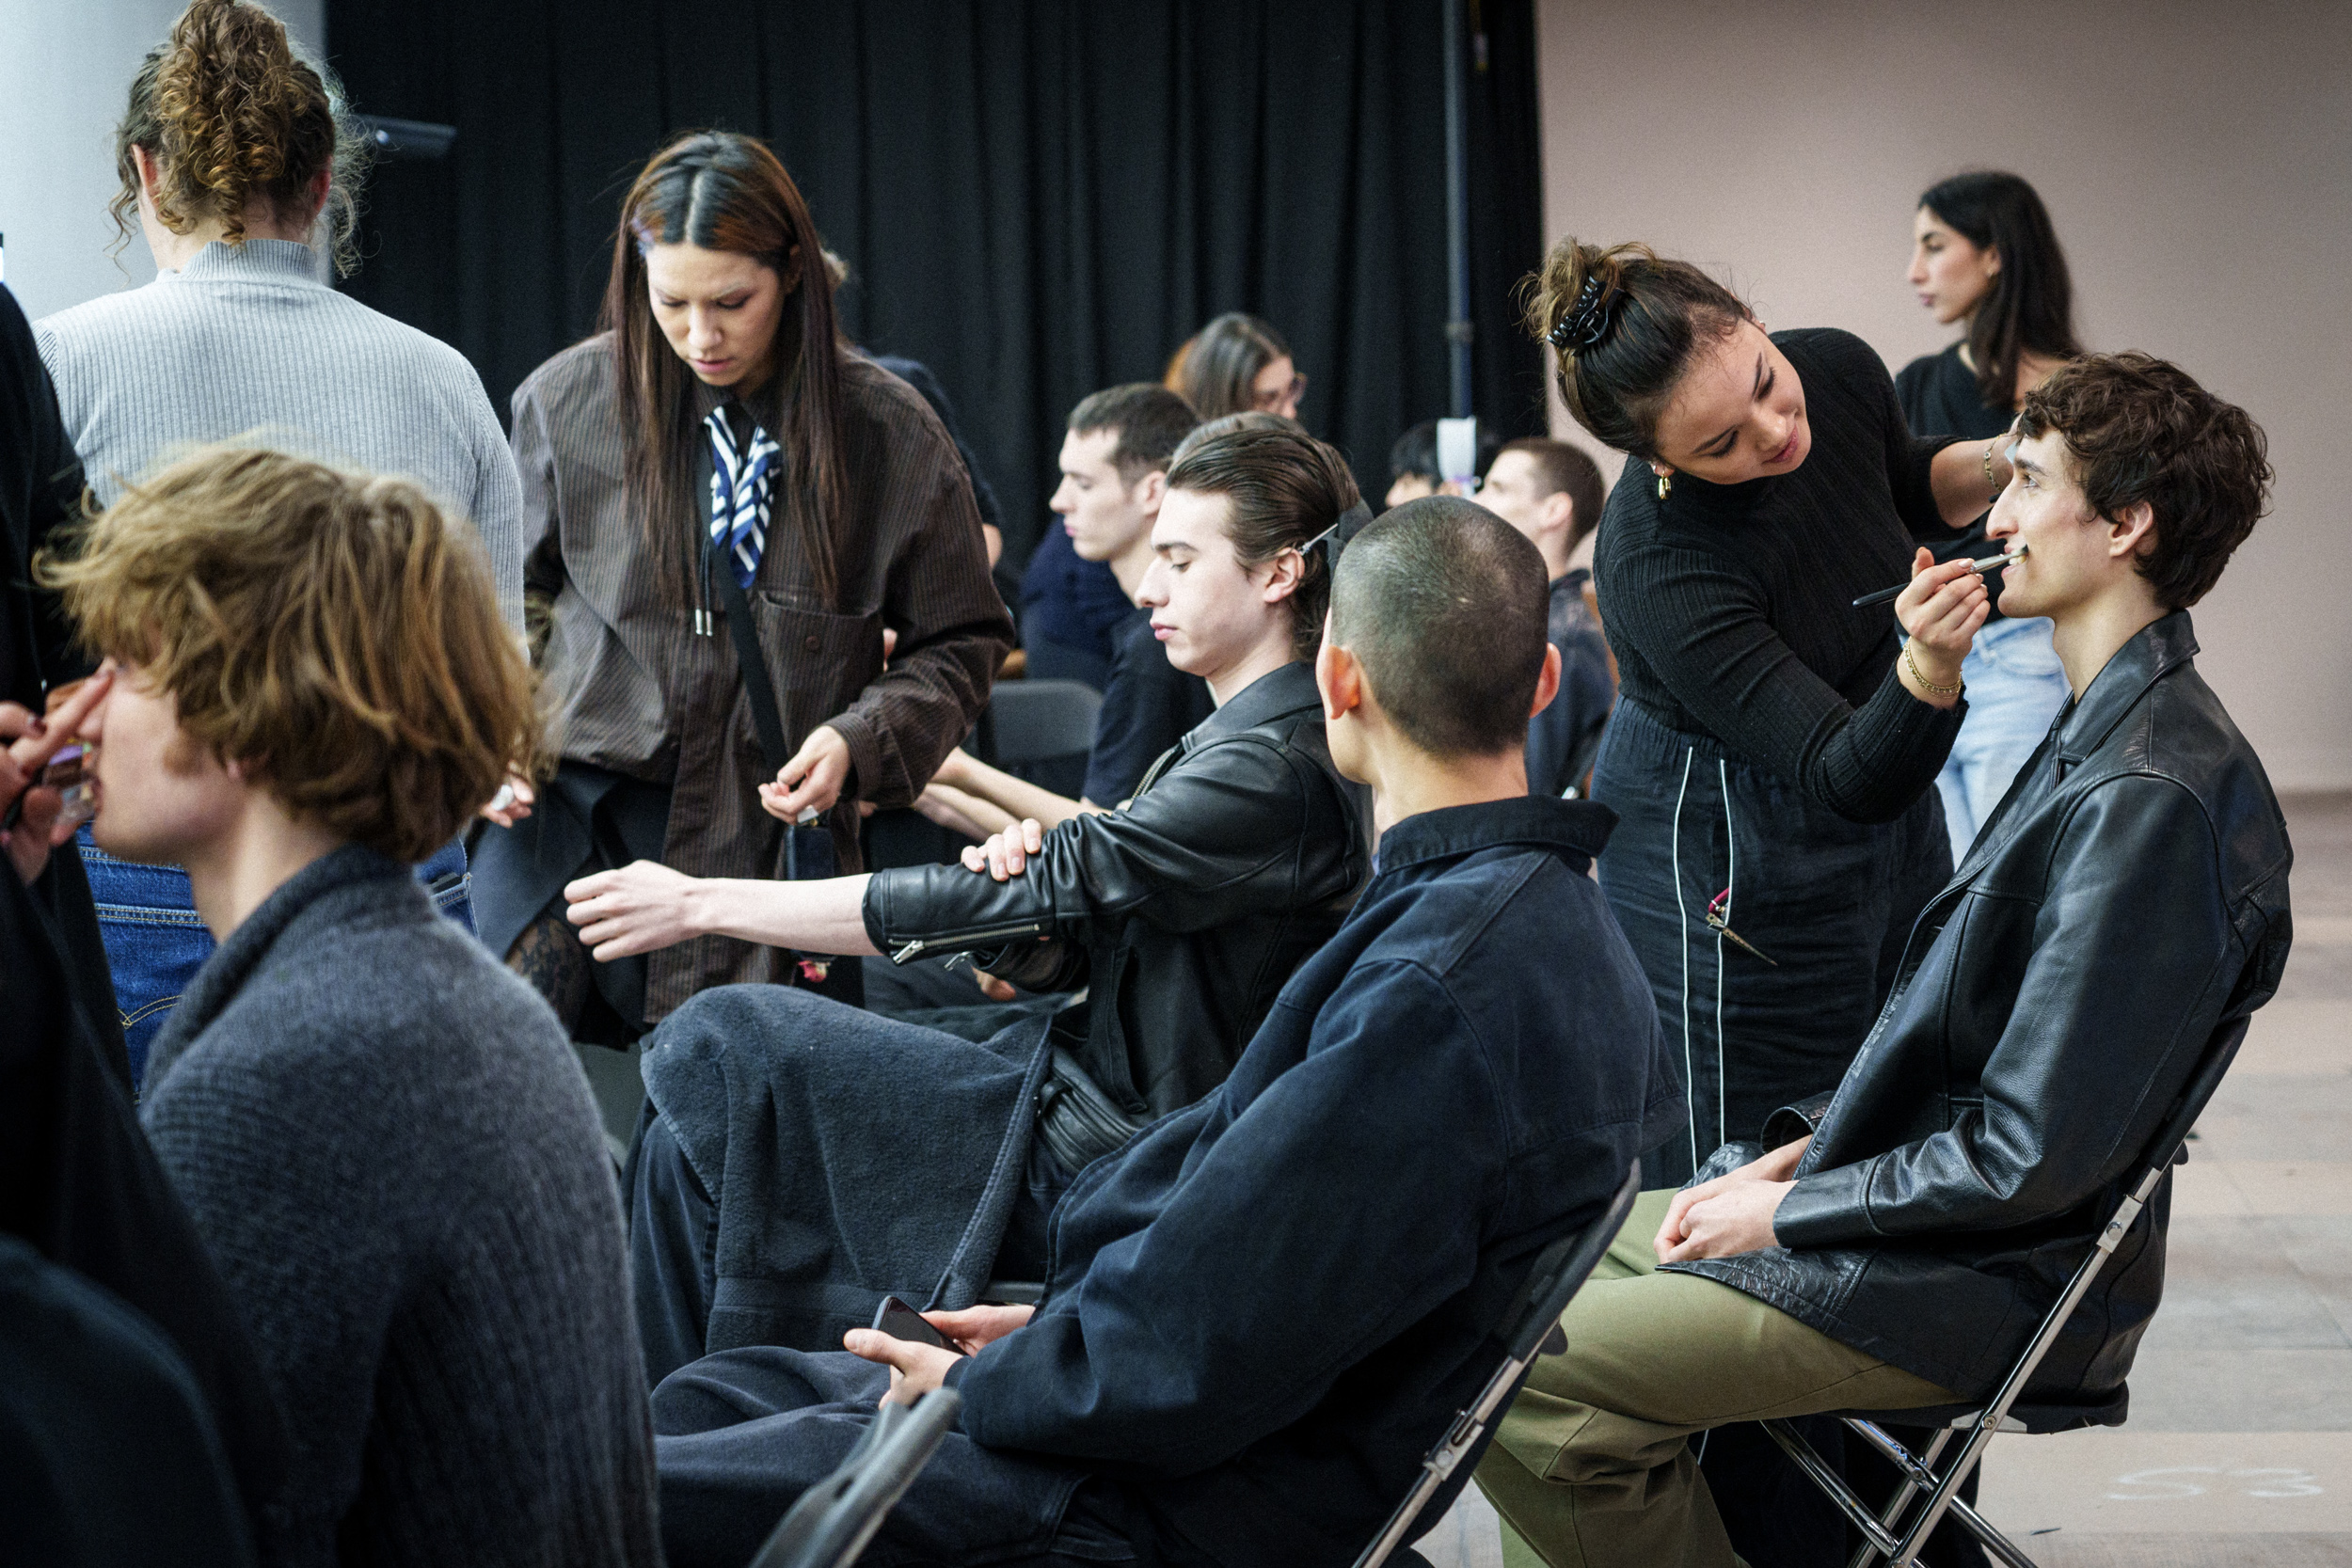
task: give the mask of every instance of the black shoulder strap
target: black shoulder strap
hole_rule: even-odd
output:
[[[727,626],[751,704],[755,732],[764,759],[771,775],[779,774],[792,756],[745,591],[736,577],[736,563],[723,537],[709,537],[706,545],[708,578],[718,585]],[[729,404],[727,427],[739,459],[747,442],[749,419],[738,405]],[[780,465],[771,469],[771,495],[781,493]],[[711,462],[707,444],[701,458],[706,473]]]
[[[711,573],[721,591],[724,618],[751,703],[755,726],[763,757],[771,775],[779,774],[791,758],[776,699],[753,620],[747,594],[737,578],[734,560],[723,540],[712,540],[709,545]]]

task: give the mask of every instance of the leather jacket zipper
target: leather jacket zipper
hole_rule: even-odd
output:
[[[890,955],[893,964],[904,964],[932,948],[952,947],[959,950],[973,945],[1044,934],[1050,923],[1042,919],[974,928],[909,941],[893,950]]]

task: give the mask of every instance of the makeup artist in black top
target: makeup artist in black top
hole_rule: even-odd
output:
[[[1531,289],[1530,329],[1554,349],[1560,388],[1574,418],[1602,442],[1632,454],[1603,512],[1594,570],[1603,621],[1619,665],[1622,696],[1596,768],[1592,793],[1622,817],[1599,867],[1601,888],[1652,981],[1671,1054],[1682,1063],[1692,1127],[1649,1158],[1648,1185],[1677,1184],[1724,1139],[1754,1137],[1773,1109],[1835,1086],[1863,1039],[1911,919],[1951,871],[1934,780],[1963,718],[1960,664],[1987,610],[1984,586],[1962,562],[1936,565],[1911,532],[1969,524],[1994,492],[1976,449],[1909,436],[1885,369],[1867,344],[1835,329],[1768,333],[1738,298],[1697,269],[1629,245],[1606,251],[1564,241]],[[1854,610],[1853,597],[1912,575],[1894,609]]]

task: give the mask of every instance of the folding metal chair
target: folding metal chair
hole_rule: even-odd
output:
[[[2177,1099],[2150,1146],[2144,1165],[2067,1286],[1990,1402],[1897,1411],[1836,1413],[1846,1427],[1888,1459],[1904,1478],[1885,1509],[1874,1514],[1786,1419],[1762,1423],[1775,1441],[1849,1518],[1865,1538],[1850,1568],[1867,1568],[1883,1556],[1891,1568],[1908,1568],[1947,1513],[2010,1568],[2037,1568],[2032,1560],[1956,1495],[1997,1432],[2044,1433],[2124,1423],[2129,1390],[2087,1400],[2024,1399],[2024,1390],[2068,1320],[2180,1155],[2185,1139],[2233,1059],[2248,1027],[2243,1018],[2217,1032],[2208,1042],[2201,1065]],[[1884,1430],[1891,1425],[1935,1430],[1924,1451],[1915,1455]],[[1961,1437],[1957,1451],[1944,1458],[1955,1436]]]
[[[961,1402],[954,1390],[939,1389],[923,1396],[914,1406],[885,1402],[861,1440],[833,1474],[796,1501],[753,1560],[751,1568],[847,1568],[855,1562],[890,1511],[932,1455],[955,1420]]]
[[[1507,1314],[1506,1356],[1470,1408],[1461,1412],[1424,1460],[1418,1482],[1357,1561],[1355,1568],[1377,1568],[1402,1544],[1417,1517],[1465,1461],[1474,1454],[1497,1411],[1514,1395],[1530,1364],[1541,1354],[1558,1354],[1566,1345],[1559,1318],[1621,1229],[1641,1191],[1639,1161],[1635,1161],[1604,1214],[1584,1231],[1555,1241],[1541,1253]]]
[[[1059,793],[1074,797],[1081,792],[1102,700],[1101,692],[1075,680],[1025,679],[1000,683],[993,689],[986,714],[988,725],[985,749],[994,765]]]

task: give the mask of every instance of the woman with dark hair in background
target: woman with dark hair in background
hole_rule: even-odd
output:
[[[1592,794],[1623,818],[1598,865],[1602,889],[1652,980],[1670,1053],[1683,1065],[1691,1123],[1686,1134],[1649,1156],[1648,1185],[1677,1185],[1722,1142],[1754,1136],[1773,1109],[1836,1086],[1873,1019],[1911,920],[1952,865],[1932,784],[1962,719],[1960,663],[1985,611],[1985,592],[1963,562],[1934,566],[1908,531],[1966,527],[2007,474],[1985,447],[1909,436],[1883,364],[1858,338],[1828,328],[1768,334],[1741,301],[1698,269],[1631,245],[1606,250],[1564,240],[1532,290],[1529,327],[1556,352],[1559,387],[1573,417],[1599,441],[1631,454],[1606,504],[1594,564],[1598,598],[1623,692],[1596,765]],[[1851,600],[1909,574],[1892,615]]]
[[[726,132],[677,138],[649,161],[624,200],[599,334],[555,356],[514,397],[514,440],[525,494],[526,584],[563,759],[535,812],[514,812],[478,846],[477,896],[484,937],[549,998],[577,1037],[627,1041],[706,986],[745,980],[826,982],[825,968],[774,948],[712,936],[626,964],[593,965],[562,914],[566,881],[644,858],[698,876],[770,878],[858,868],[858,803],[909,804],[983,707],[1012,628],[992,583],[971,487],[953,443],[918,394],[839,342],[822,245],[801,193],[764,143]],[[833,972],[830,988],[854,1000],[855,966]],[[883,627],[898,639],[883,669]]]
[[[230,0],[195,0],[135,74],[116,139],[120,189],[111,210],[126,237],[133,214],[159,269],[152,283],[71,308],[38,322],[34,334],[98,502],[107,505],[177,447],[257,433],[272,446],[417,480],[468,515],[487,546],[502,609],[521,632],[519,493],[512,457],[477,372],[454,349],[362,305],[326,283],[316,237],[340,271],[350,272],[364,143],[345,116],[334,78],[295,54],[283,25],[261,7]],[[185,872],[174,866],[127,865],[96,851],[83,833],[135,1082],[151,1042],[215,944],[195,911]],[[468,920],[465,849],[452,842],[418,869],[446,914]]]
[[[1250,411],[1272,413],[1295,420],[1307,387],[1307,377],[1297,372],[1289,345],[1270,324],[1242,312],[1229,312],[1212,320],[1180,349],[1168,367],[1165,384],[1186,399],[1204,421],[1229,414]]]
[[[1989,440],[2007,432],[2025,398],[2063,363],[2083,354],[2073,326],[2070,270],[2045,209],[2034,187],[2014,174],[1986,171],[1955,175],[1924,192],[1915,216],[1915,248],[1908,279],[1939,325],[1965,324],[1966,335],[1943,352],[1914,360],[1895,378],[1899,401],[1911,431]],[[1970,690],[1970,710],[1938,781],[1954,858],[1960,860],[2070,693],[2046,618],[2004,619],[1999,612],[2000,572],[1986,578],[1994,609],[1971,647],[1962,672]],[[1935,540],[1931,546],[1941,561],[1999,552],[1985,545],[1985,515],[1965,531]]]

